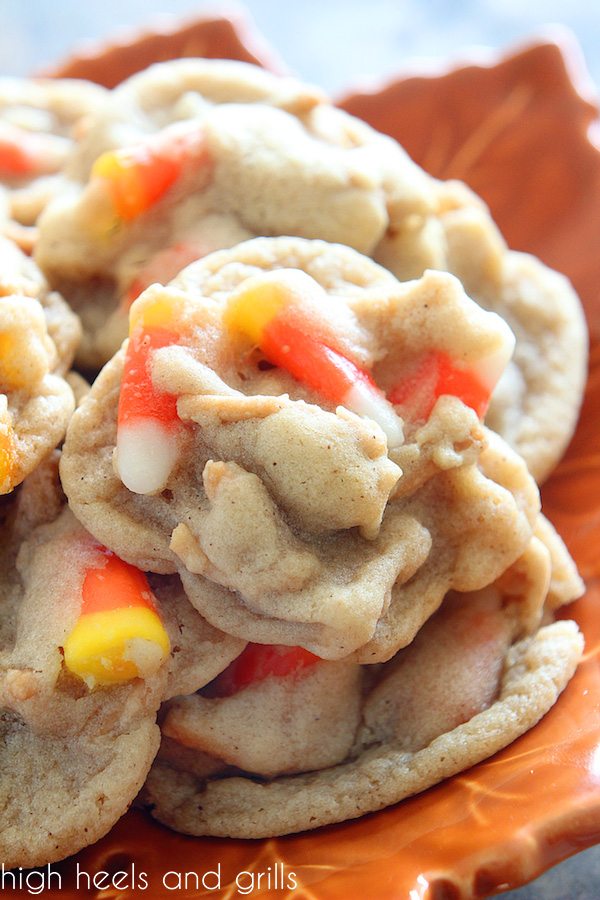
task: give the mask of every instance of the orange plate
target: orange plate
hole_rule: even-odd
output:
[[[130,884],[141,886],[140,873],[148,874],[148,897],[242,896],[233,879],[246,870],[254,873],[254,896],[320,898],[439,898],[479,897],[524,883],[564,857],[600,841],[600,674],[597,658],[600,641],[600,430],[597,425],[600,384],[600,158],[592,137],[598,134],[597,110],[586,96],[586,75],[578,50],[568,35],[554,35],[507,56],[492,56],[484,63],[462,65],[440,73],[400,78],[370,92],[344,97],[341,106],[401,140],[416,160],[437,176],[465,178],[489,203],[495,217],[513,247],[534,252],[572,278],[586,306],[592,337],[591,372],[581,422],[568,454],[543,490],[545,511],[564,536],[588,584],[588,594],[567,612],[579,621],[586,638],[586,658],[558,703],[536,728],[490,760],[410,800],[354,822],[288,838],[259,841],[193,839],[168,831],[138,812],[128,813],[105,839],[54,869],[62,875],[61,890],[43,896],[66,900],[77,897],[76,871],[127,870]],[[238,17],[192,23],[176,34],[146,35],[129,46],[120,45],[73,60],[53,72],[114,82],[138,67],[185,52],[254,60],[272,68],[281,68],[272,54]],[[220,865],[222,890],[217,892],[215,875],[196,891],[193,875],[175,892],[161,885],[166,871],[204,874]],[[97,897],[131,897],[131,891],[98,891]],[[294,891],[279,890],[293,873],[301,888]],[[250,874],[241,875],[241,887],[250,886]],[[32,896],[24,891],[10,891],[13,897]],[[171,889],[177,885],[173,874],[167,882]]]

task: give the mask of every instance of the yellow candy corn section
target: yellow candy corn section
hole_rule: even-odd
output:
[[[91,177],[101,177],[111,179],[118,177],[127,166],[123,164],[121,158],[113,151],[106,151],[97,157],[92,167],[91,173]]]
[[[68,670],[82,679],[90,687],[109,685],[128,681],[138,677],[145,678],[155,673],[167,658],[170,651],[170,641],[158,615],[151,609],[140,607],[126,608],[85,614],[81,616],[65,642],[64,649],[65,664]]]
[[[271,280],[267,280],[257,276],[246,281],[238,292],[230,298],[224,314],[224,324],[231,331],[236,331],[246,335],[256,346],[260,345],[264,329],[288,302],[289,298],[288,288],[284,283]]]
[[[184,309],[184,299],[176,294],[165,290],[157,286],[148,288],[133,304],[130,310],[129,327],[130,336],[137,330],[149,331],[155,328],[164,328],[169,329],[174,328],[181,319]]]
[[[0,333],[0,391],[17,390],[26,387],[29,381],[30,375],[23,363],[23,349],[22,342],[12,333]]]

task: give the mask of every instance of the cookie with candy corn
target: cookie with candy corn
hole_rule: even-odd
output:
[[[562,455],[575,428],[587,372],[587,329],[579,299],[567,279],[544,265],[533,256],[508,249],[485,204],[462,183],[452,181],[436,183],[435,211],[408,227],[396,221],[378,248],[376,258],[401,278],[417,277],[426,267],[454,272],[461,280],[467,293],[483,307],[497,312],[508,322],[516,337],[515,353],[492,397],[486,423],[500,433],[524,458],[538,482],[546,478]]]
[[[65,380],[54,372],[58,364],[57,348],[49,336],[43,308],[37,299],[21,294],[0,295],[0,494],[8,493],[23,480],[62,439],[74,407],[73,393]]]
[[[35,239],[35,224],[39,215],[51,198],[63,192],[67,183],[63,175],[64,166],[76,140],[82,136],[85,129],[84,119],[98,110],[109,93],[97,85],[88,82],[65,79],[29,79],[3,76],[0,80],[0,185],[4,185],[8,193],[8,222],[0,228],[31,250]]]
[[[49,459],[3,504],[0,597],[0,767],[2,771],[0,826],[0,855],[6,867],[40,865],[59,859],[100,838],[126,810],[143,782],[158,745],[156,713],[161,701],[183,690],[193,692],[215,677],[243,648],[245,644],[216,632],[192,609],[175,578],[149,582],[145,575],[93,541],[64,507],[54,464]]]
[[[254,235],[290,234],[344,243],[372,256],[403,280],[420,276],[427,268],[451,271],[463,280],[467,293],[483,306],[505,316],[517,338],[516,353],[490,404],[488,423],[524,456],[534,476],[541,481],[559,459],[573,431],[583,391],[586,363],[586,330],[579,301],[568,282],[535,259],[508,250],[485,205],[460,182],[437,182],[412,163],[397,144],[332,106],[319,90],[244,64],[225,61],[179,60],[154,66],[121,84],[94,118],[88,132],[73,154],[68,172],[82,186],[53,206],[43,219],[38,258],[55,285],[62,287],[85,321],[81,358],[93,366],[109,359],[126,333],[126,310],[134,298],[154,280],[164,285],[191,260]]]
[[[353,660],[328,661],[297,647],[248,644],[242,653],[202,692],[176,698],[165,706],[161,728],[162,736],[190,750],[219,762],[223,770],[234,767],[269,779],[281,774],[319,770],[336,764],[350,753],[360,721],[361,701],[367,671]]]
[[[0,493],[7,493],[20,483],[63,438],[68,420],[74,408],[73,391],[64,377],[70,368],[81,333],[79,320],[56,291],[52,291],[33,260],[25,255],[13,241],[0,236]]]
[[[534,725],[557,700],[580,658],[583,642],[575,623],[563,620],[536,630],[530,637],[522,638],[523,605],[538,621],[550,578],[550,555],[535,537],[526,554],[495,584],[472,594],[450,593],[413,642],[375,672],[364,665],[353,671],[347,661],[302,660],[295,648],[250,645],[212,684],[198,693],[169,702],[162,724],[162,744],[141,796],[154,818],[187,834],[257,838],[305,830],[350,819],[398,802],[492,755]],[[323,681],[338,685],[334,710]],[[299,746],[304,765],[293,754]],[[322,732],[314,747],[313,732]],[[581,591],[574,585],[570,599]],[[251,721],[262,723],[252,732]]]
[[[78,189],[57,201],[42,219],[36,257],[54,285],[62,289],[85,323],[80,359],[88,365],[101,365],[111,357],[127,334],[127,310],[133,299],[153,281],[165,284],[192,260],[257,235],[295,235],[343,243],[371,255],[389,224],[389,207],[398,202],[407,213],[424,214],[432,209],[433,192],[428,179],[395,143],[334,108],[317,89],[239,62],[192,59],[159,64],[123,83],[112,92],[109,104],[93,118],[90,129],[70,161],[69,174],[82,180]]]
[[[105,368],[70,424],[62,462],[62,479],[73,511],[101,542],[140,568],[161,573],[179,571],[190,600],[216,628],[256,643],[297,646],[330,660],[357,653],[360,662],[382,662],[409,642],[449,589],[476,590],[498,577],[522,553],[531,536],[539,505],[537,490],[522,461],[480,423],[490,395],[512,352],[514,338],[502,319],[469,301],[455,277],[431,272],[418,281],[401,284],[372,261],[343,246],[292,238],[261,238],[209,256],[186,269],[170,288],[150,287],[131,307],[129,342]]]
[[[51,290],[46,280],[33,260],[22,251],[13,240],[0,236],[0,297],[17,296],[33,298],[39,301],[43,309],[48,333],[56,349],[56,359],[53,366],[53,372],[63,375],[67,373],[71,366],[81,337],[81,326],[78,318],[58,292]]]

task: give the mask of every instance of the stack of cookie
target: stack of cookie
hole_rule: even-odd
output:
[[[566,280],[530,257],[507,250],[484,205],[462,185],[437,182],[415,166],[398,145],[329,105],[319,91],[240,63],[183,60],[152,67],[111,92],[95,91],[74,129],[37,225],[19,218],[23,190],[40,192],[34,167],[7,175],[0,280],[0,468],[2,551],[0,658],[1,857],[7,866],[40,864],[63,857],[103,835],[137,796],[157,819],[188,833],[259,838],[346,820],[389,805],[489,756],[529,728],[551,707],[575,669],[583,644],[574,622],[554,620],[553,610],[580,595],[583,585],[561,540],[540,511],[537,485],[559,458],[574,428],[584,381],[586,333],[578,301]],[[26,158],[28,120],[6,132]],[[67,374],[77,345],[77,364],[94,384]],[[34,263],[10,240],[34,243]],[[1,113],[14,119],[15,100]]]

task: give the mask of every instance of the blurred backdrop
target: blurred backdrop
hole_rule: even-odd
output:
[[[261,31],[296,73],[335,93],[364,78],[395,72],[411,57],[460,58],[466,49],[481,46],[502,47],[529,38],[547,23],[560,23],[575,31],[596,84],[600,84],[600,5],[593,0],[400,0],[249,0],[244,4]],[[68,54],[74,46],[152,23],[153,19],[169,16],[187,16],[232,6],[200,0],[53,0],[0,0],[0,70],[7,74],[22,74],[40,69]]]

